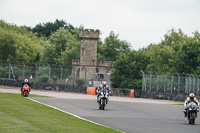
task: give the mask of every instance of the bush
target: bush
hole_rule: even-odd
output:
[[[8,67],[0,67],[0,78],[8,78]]]
[[[81,86],[84,84],[85,80],[82,78],[77,78],[76,81],[77,84]]]
[[[53,76],[52,78],[54,81],[58,80],[58,77],[57,76]]]
[[[13,70],[15,78],[16,79],[18,79],[19,76],[22,75],[22,70],[19,68],[15,66],[14,68],[13,66]]]
[[[48,75],[46,74],[42,75],[39,76],[39,81],[42,83],[47,83],[48,79]]]
[[[8,78],[9,73],[9,69],[7,65],[6,67],[0,67],[0,78]],[[15,78],[15,79],[19,79],[17,78],[21,75],[19,74],[22,74],[22,72],[20,68],[16,67],[12,67],[13,69],[14,74]],[[11,74],[10,72],[10,76],[13,80],[14,77],[13,76],[12,70],[10,70]]]

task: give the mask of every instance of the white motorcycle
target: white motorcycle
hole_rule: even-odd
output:
[[[101,90],[101,92],[99,94],[99,98],[98,102],[99,106],[99,109],[104,110],[106,105],[108,104],[108,101],[109,93],[106,87],[104,86]]]

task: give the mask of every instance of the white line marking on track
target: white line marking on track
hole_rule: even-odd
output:
[[[94,121],[89,120],[76,115],[72,113],[60,109],[59,108],[38,101],[36,100],[31,98],[26,98],[38,103],[42,104],[73,116],[79,119],[87,121],[97,125],[104,126],[104,127],[111,128],[111,127],[106,126],[92,121]],[[113,130],[116,130],[123,133],[126,133],[116,129]],[[113,128],[112,128],[113,129]]]

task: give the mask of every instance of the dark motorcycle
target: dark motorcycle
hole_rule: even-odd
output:
[[[105,88],[107,87],[103,87],[102,90],[99,95],[99,102],[98,100],[99,105],[99,109],[104,110],[106,105],[108,104],[108,98],[109,94],[107,89]]]
[[[195,102],[190,102],[187,107],[186,109],[188,121],[190,125],[191,124],[194,125],[195,123],[195,119],[197,116],[198,111],[199,113],[199,108]]]

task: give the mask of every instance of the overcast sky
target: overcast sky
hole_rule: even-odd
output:
[[[147,46],[151,43],[159,43],[163,37],[170,29],[174,28],[175,30],[180,29],[187,35],[192,36],[192,32],[196,30],[200,32],[200,0],[0,0],[0,19],[2,19],[9,23],[12,23],[20,26],[24,25],[32,27],[40,23],[53,22],[57,19],[64,20],[69,23],[76,27],[83,25],[85,29],[98,29],[102,32],[100,37],[104,40],[106,36],[107,38],[112,30],[115,34],[119,34],[119,40],[125,40],[130,43],[133,49],[137,50]]]

